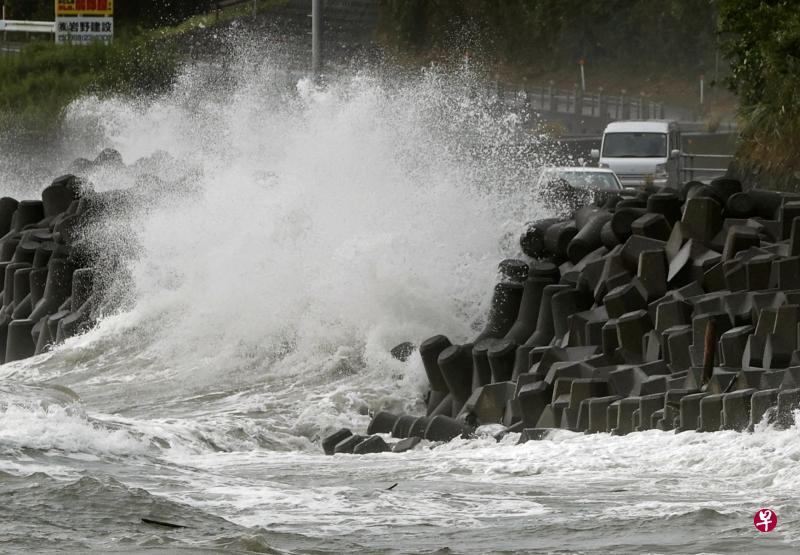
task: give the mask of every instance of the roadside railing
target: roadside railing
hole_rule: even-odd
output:
[[[664,104],[647,98],[642,95],[607,95],[601,88],[596,92],[583,92],[579,88],[569,89],[558,89],[552,86],[507,87],[498,83],[497,88],[497,95],[504,103],[517,106],[527,106],[532,110],[541,112],[562,113],[613,120],[624,119],[638,119],[643,120],[664,118]]]
[[[696,165],[699,162],[706,164],[712,164],[716,161],[722,162],[723,161],[730,162],[734,157],[733,155],[721,154],[705,154],[699,153],[695,154],[681,153],[681,159],[682,163],[680,169],[681,178],[682,182],[692,181],[699,176],[707,180],[725,175],[727,171],[727,163],[722,167],[700,167]]]

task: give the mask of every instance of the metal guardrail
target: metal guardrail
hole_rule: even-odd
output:
[[[719,177],[727,173],[727,165],[723,167],[710,168],[706,167],[698,167],[694,165],[697,158],[716,160],[725,160],[729,161],[733,159],[734,155],[718,154],[708,154],[696,153],[690,154],[682,152],[681,157],[682,162],[680,170],[681,178],[683,182],[695,180],[696,174],[701,174],[706,178],[712,178]]]
[[[55,22],[33,21],[4,20],[0,20],[0,31],[9,32],[50,33],[51,34],[55,33]]]
[[[519,88],[507,87],[500,83],[496,85],[498,97],[507,105],[527,106],[533,111],[571,114],[612,120],[625,119],[664,119],[664,104],[640,96],[608,95],[600,91],[593,93],[582,91],[578,88],[570,89],[557,89],[551,86],[546,87],[536,86]]]

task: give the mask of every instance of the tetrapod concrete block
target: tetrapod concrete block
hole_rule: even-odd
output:
[[[778,401],[779,389],[767,389],[769,390],[755,391],[752,396],[751,400],[750,429],[757,425],[766,417],[769,423],[774,421]]]
[[[746,430],[749,425],[751,416],[751,398],[756,389],[747,389],[732,392],[723,395],[723,429],[742,431]]]
[[[449,441],[457,437],[467,438],[471,434],[473,430],[465,424],[447,416],[440,415],[431,418],[425,431],[424,438],[433,441]]]
[[[589,409],[588,412],[588,422],[587,433],[599,433],[608,431],[607,408],[620,397],[616,396],[607,396],[609,397],[593,398],[587,400]]]
[[[630,397],[618,400],[617,419],[612,432],[615,435],[625,435],[636,430],[633,419],[633,413],[639,409],[640,397]]]
[[[396,422],[400,416],[384,411],[382,411],[375,414],[367,429],[367,434],[371,435],[379,433],[390,433],[392,430]]]
[[[708,432],[712,432],[720,430],[722,425],[722,418],[721,413],[723,406],[723,394],[711,394],[701,399],[700,404],[700,414],[699,427],[698,431]]]
[[[635,220],[631,225],[632,234],[666,242],[669,238],[672,230],[671,225],[664,215],[655,213],[648,213]]]
[[[642,431],[652,429],[652,416],[656,411],[663,410],[664,404],[665,394],[661,393],[648,395],[639,397],[639,423],[637,427],[637,431]]]
[[[699,426],[700,410],[700,401],[709,394],[705,393],[696,393],[684,396],[680,400],[680,427],[676,430],[680,432],[687,431],[693,431],[697,430]]]
[[[720,204],[716,201],[710,198],[692,198],[685,202],[682,222],[691,238],[704,242],[710,242],[722,227],[722,210]]]
[[[776,425],[782,428],[787,428],[791,426],[795,423],[795,417],[794,413],[800,408],[800,388],[798,389],[788,389],[779,391],[777,406],[777,414]]]
[[[390,451],[390,447],[386,443],[381,437],[376,435],[377,436],[371,436],[365,439],[354,447],[353,454],[357,455],[370,454],[375,454]]]

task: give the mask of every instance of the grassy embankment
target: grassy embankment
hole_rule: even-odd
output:
[[[97,44],[86,46],[55,45],[51,40],[39,40],[29,43],[20,54],[0,55],[0,130],[12,130],[16,137],[47,136],[56,130],[65,107],[75,98],[88,93],[100,95],[121,94],[141,95],[163,91],[172,83],[183,54],[182,39],[197,30],[222,24],[251,13],[252,8],[250,4],[228,8],[219,12],[195,16],[175,26],[144,29],[131,25],[118,25],[116,38],[112,45]],[[284,0],[259,0],[259,11],[280,4]]]

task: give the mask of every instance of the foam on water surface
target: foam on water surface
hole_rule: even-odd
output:
[[[619,437],[558,432],[548,440],[515,446],[511,436],[499,445],[485,438],[397,454],[323,458],[317,440],[325,432],[344,426],[364,431],[370,410],[419,411],[426,378],[417,354],[404,364],[388,355],[394,344],[444,333],[461,342],[482,326],[500,259],[517,255],[516,239],[523,223],[542,214],[529,190],[541,165],[553,161],[544,139],[524,127],[527,115],[501,108],[476,83],[478,75],[467,68],[452,72],[434,68],[396,78],[387,70],[341,76],[321,85],[302,79],[285,88],[286,77],[267,61],[243,58],[230,63],[225,80],[213,79],[216,66],[188,67],[171,93],[151,100],[81,98],[69,108],[64,126],[66,143],[53,159],[63,164],[77,156],[93,157],[102,146],[119,149],[128,167],[96,167],[88,176],[100,192],[122,187],[148,191],[142,200],[91,229],[95,250],[123,247],[131,252],[125,272],[103,276],[125,302],[91,331],[41,356],[0,367],[4,398],[0,399],[0,469],[25,492],[29,516],[63,498],[61,483],[81,511],[40,511],[43,519],[65,519],[74,535],[50,520],[31,536],[27,525],[15,528],[14,546],[31,549],[61,539],[74,549],[110,549],[125,545],[231,546],[325,552],[415,552],[451,548],[454,552],[533,551],[779,552],[798,548],[798,431],[760,427],[756,433],[672,434],[654,431]],[[30,157],[3,155],[2,177],[12,194],[35,196],[48,173]],[[167,500],[170,514],[199,525],[179,533],[137,528],[155,500]],[[782,518],[778,532],[760,538],[752,526],[752,512],[769,504]],[[20,391],[22,384],[68,386],[80,398],[41,404],[52,395]],[[108,537],[97,523],[122,504]],[[98,543],[82,543],[90,530]]]

